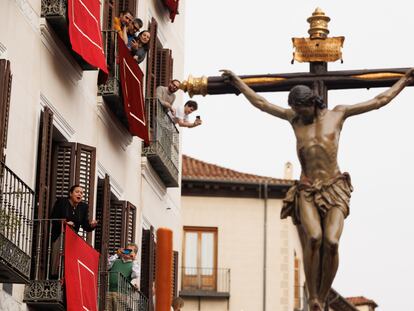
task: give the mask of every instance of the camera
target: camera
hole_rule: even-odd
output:
[[[197,114],[196,119],[201,119],[200,115],[198,115]]]
[[[130,249],[124,249],[123,248],[122,253],[127,255],[131,254],[132,250]]]

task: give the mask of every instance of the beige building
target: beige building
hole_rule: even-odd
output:
[[[172,77],[183,78],[185,0],[179,2],[179,14],[172,23],[178,2],[141,0],[88,0],[0,0],[0,18],[3,22],[0,34],[0,156],[1,163],[0,186],[0,294],[0,310],[47,310],[65,310],[62,282],[51,277],[49,272],[50,254],[50,214],[56,198],[66,196],[70,185],[79,184],[85,189],[85,200],[89,205],[89,217],[99,219],[99,227],[86,238],[101,254],[101,273],[105,272],[105,260],[107,255],[129,242],[136,242],[140,248],[139,257],[141,264],[141,295],[136,299],[149,304],[148,309],[152,310],[152,284],[154,272],[154,233],[159,226],[173,229],[173,250],[181,250],[181,237],[179,132],[154,99],[155,86],[167,84]],[[140,80],[145,107],[145,121],[150,133],[150,143],[146,146],[133,130],[128,105],[122,95],[124,85],[121,80],[116,37],[112,29],[113,18],[126,8],[144,21],[143,29],[149,29],[152,37],[146,59],[139,66],[144,76]],[[68,31],[68,4],[83,5],[84,2],[98,4],[101,21],[97,26],[95,35],[99,37],[102,29],[102,45],[109,71],[108,81],[98,87],[98,71],[73,50]],[[105,282],[100,282],[100,298],[105,297]],[[182,99],[179,93],[176,102],[180,103]],[[100,304],[100,310],[104,310],[104,304]]]
[[[211,311],[249,311],[270,310],[275,311],[308,310],[306,293],[304,289],[305,280],[301,242],[296,229],[290,220],[280,220],[280,214],[283,199],[287,190],[293,183],[293,179],[279,179],[243,173],[205,162],[183,155],[182,180],[182,210],[183,238],[182,247],[180,296],[185,299],[185,310],[192,311],[206,310]],[[357,311],[356,307],[332,289],[328,296],[330,311]],[[285,174],[288,178],[292,176],[292,166],[288,163],[285,168]]]

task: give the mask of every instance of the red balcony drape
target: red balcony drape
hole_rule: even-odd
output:
[[[128,120],[129,130],[132,135],[139,137],[147,144],[149,144],[149,136],[145,113],[145,103],[143,93],[143,73],[136,62],[130,54],[130,52],[120,37],[118,37],[118,52],[119,72],[124,104],[124,109]]]
[[[98,276],[99,253],[88,244],[81,238],[66,224],[65,237],[65,278],[67,306],[67,311],[75,311],[84,310],[97,311]]]
[[[100,69],[106,73],[108,72],[102,41],[102,37],[100,17],[100,0],[68,0],[69,36],[73,51],[77,53],[87,62],[91,65]]]

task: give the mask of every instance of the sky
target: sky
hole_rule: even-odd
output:
[[[328,70],[403,68],[414,66],[414,2],[405,0],[383,1],[329,1],[297,0],[283,1],[257,0],[253,1],[219,0],[200,1],[186,0],[185,76],[218,76],[220,68],[230,69],[240,75],[275,73],[308,72],[309,64],[292,63],[292,37],[308,37],[309,24],[305,21],[319,6],[331,19],[329,24],[330,36],[345,36],[342,62],[329,63]],[[354,189],[351,201],[351,214],[346,220],[340,246],[340,265],[333,287],[345,297],[362,295],[378,302],[377,311],[412,310],[412,299],[414,287],[414,225],[413,180],[414,168],[414,87],[408,87],[387,106],[379,110],[350,118],[345,122],[341,136],[338,160],[341,170],[350,172]],[[198,112],[204,123],[195,129],[183,129],[182,146],[183,153],[204,161],[247,173],[282,178],[286,161],[293,162],[295,179],[299,177],[300,169],[295,150],[295,138],[289,123],[255,109],[243,96],[230,95],[194,96],[200,105]],[[330,91],[328,102],[330,109],[339,104],[353,104],[373,98],[385,89]],[[270,102],[287,107],[287,93],[262,93]]]

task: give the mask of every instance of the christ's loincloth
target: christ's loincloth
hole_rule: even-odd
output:
[[[303,193],[307,202],[312,202],[317,209],[321,217],[324,218],[327,212],[332,208],[337,208],[343,212],[345,219],[349,214],[349,206],[351,194],[353,190],[349,174],[345,172],[327,182],[315,181],[317,182],[300,181],[290,188],[286,195],[281,212],[281,218],[283,219],[291,216],[294,224],[300,224],[299,194]]]

